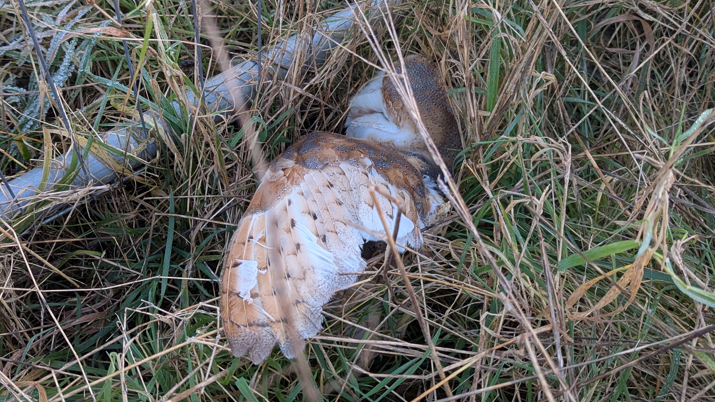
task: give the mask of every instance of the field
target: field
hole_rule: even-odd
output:
[[[41,193],[17,215],[0,215],[0,401],[316,401],[715,401],[715,123],[715,3],[711,0],[609,0],[401,1],[385,15],[361,1],[360,8],[377,18],[373,33],[362,18],[322,65],[292,66],[282,80],[263,58],[264,78],[254,101],[235,119],[220,119],[216,110],[187,103],[185,93],[199,94],[204,81],[296,35],[313,35],[316,24],[348,5],[339,1],[119,1],[121,28],[112,1],[32,1],[24,13],[19,0],[0,1],[0,173],[9,181],[36,167],[49,169],[54,158],[73,149],[90,149],[107,161],[121,152],[99,145],[103,133],[124,128],[140,130],[139,107],[165,122],[144,122],[158,155],[134,160],[135,170],[113,161],[121,180],[74,189],[67,183],[83,169],[76,159],[59,185]],[[307,344],[306,359],[296,365],[277,350],[260,366],[231,356],[223,337],[219,315],[219,284],[225,248],[257,185],[256,166],[277,156],[296,139],[312,131],[342,132],[350,97],[385,63],[419,53],[433,61],[444,75],[453,109],[459,118],[463,151],[451,170],[456,188],[451,215],[426,230],[424,249],[401,256],[409,274],[403,277],[395,263],[383,268],[384,254],[377,252],[356,285],[336,295],[325,308],[324,331]],[[201,17],[198,46],[193,6]],[[37,49],[54,79],[46,79]]]

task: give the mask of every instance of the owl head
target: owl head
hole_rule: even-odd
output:
[[[346,125],[346,132],[348,136],[381,144],[411,154],[416,154],[433,164],[430,154],[407,107],[403,101],[394,82],[384,71],[380,71],[352,98]],[[458,125],[449,103],[446,90],[442,78],[437,69],[422,56],[411,56],[404,59],[404,65],[413,95],[423,123],[432,139],[437,146],[443,159],[448,167],[452,166],[454,159],[461,148]],[[401,75],[403,69],[397,65],[396,72]]]

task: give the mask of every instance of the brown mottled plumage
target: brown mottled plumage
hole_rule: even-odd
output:
[[[224,330],[234,356],[248,355],[255,364],[265,360],[277,342],[285,356],[291,358],[302,351],[304,340],[317,334],[321,330],[322,306],[338,291],[354,283],[358,273],[364,270],[365,262],[361,257],[361,246],[367,240],[381,240],[372,233],[385,233],[378,211],[382,211],[391,229],[399,211],[396,205],[376,191],[377,206],[371,195],[371,189],[375,188],[399,200],[402,210],[397,238],[399,244],[417,248],[422,244],[421,228],[432,222],[437,210],[443,203],[433,180],[436,170],[416,129],[389,79],[378,76],[361,90],[352,102],[347,124],[347,136],[329,133],[313,133],[298,141],[272,162],[231,240],[223,272],[221,301]],[[436,70],[420,57],[406,58],[406,67],[421,115],[431,135],[451,164],[452,155],[446,148],[459,148],[457,126],[448,103],[444,87]]]

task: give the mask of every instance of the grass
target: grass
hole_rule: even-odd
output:
[[[715,400],[713,248],[715,217],[712,114],[715,53],[713,1],[598,2],[509,0],[496,3],[417,0],[395,7],[397,41],[383,36],[381,47],[394,61],[398,43],[404,54],[421,53],[436,62],[448,80],[451,102],[460,117],[464,150],[453,175],[475,227],[473,231],[456,212],[426,232],[424,249],[404,257],[419,306],[414,306],[397,267],[391,267],[386,283],[378,273],[383,258],[376,257],[358,285],[338,294],[325,309],[325,330],[305,348],[313,384],[326,400],[365,401],[446,400],[449,393],[465,401],[573,400],[594,401],[658,401]],[[120,2],[126,33],[108,30],[114,6],[106,2],[47,2],[27,4],[31,22],[59,87],[75,136],[88,137],[133,122],[136,111],[121,37],[127,38],[144,108],[161,112],[172,131],[157,138],[159,156],[114,185],[42,196],[25,214],[1,223],[0,283],[0,400],[200,400],[293,401],[307,398],[295,367],[276,350],[262,366],[231,357],[220,331],[218,293],[224,248],[256,185],[249,148],[239,125],[204,115],[195,120],[169,106],[187,85],[196,85],[192,3],[163,0],[148,3]],[[349,98],[373,74],[378,58],[359,31],[317,71],[292,71],[284,83],[269,79],[251,110],[266,158],[274,158],[297,138],[313,130],[341,131]],[[44,85],[39,85],[37,53],[26,42],[16,0],[0,6],[2,81],[0,169],[8,179],[48,162],[71,146]],[[258,18],[255,2],[198,3],[206,20],[213,15],[228,56],[239,60],[256,56]],[[268,47],[296,33],[309,33],[314,23],[345,3],[321,0],[312,11],[305,2],[262,2],[262,41]],[[435,361],[414,313],[417,307],[425,320],[447,380],[440,382]],[[218,74],[217,53],[203,45],[201,58],[206,76]]]

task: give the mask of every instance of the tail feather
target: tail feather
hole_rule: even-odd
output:
[[[225,326],[235,329],[226,331],[230,347],[234,355],[243,355],[248,353],[253,362],[259,362],[265,359],[270,353],[276,341],[275,337],[270,329],[269,317],[263,308],[262,301],[257,290],[258,276],[266,271],[265,258],[260,258],[265,252],[265,246],[260,243],[266,241],[261,238],[265,225],[264,217],[260,215],[255,215],[242,221],[232,240],[234,245],[227,259],[227,266],[222,283],[223,300],[222,305],[229,307],[223,309]],[[248,327],[254,328],[253,332]]]
[[[311,197],[314,201],[317,208],[313,211],[318,218],[316,221],[322,223],[324,231],[320,236],[321,241],[325,246],[329,250],[334,254],[337,260],[341,254],[340,250],[342,247],[338,232],[337,222],[335,222],[335,218],[331,213],[328,204],[329,198],[324,195],[314,174],[307,174],[304,181],[311,193]]]
[[[269,322],[278,342],[282,345],[287,344],[291,338],[290,330],[292,313],[289,302],[289,292],[286,281],[285,261],[280,246],[281,229],[280,224],[281,217],[278,208],[272,208],[265,213],[266,217],[267,261],[267,280],[259,283],[261,300],[265,300],[264,308],[274,318]]]
[[[304,195],[304,199],[307,205],[309,213],[307,218],[298,223],[302,223],[306,227],[318,238],[318,242],[323,248],[327,249],[327,235],[326,239],[322,239],[323,234],[326,234],[327,230],[325,219],[323,216],[322,211],[317,201],[316,196],[311,188],[311,186],[308,182],[307,176],[304,181],[300,183],[300,189]]]
[[[335,203],[335,197],[328,186],[320,186],[314,175],[306,175],[301,187],[309,206],[311,219],[304,221],[306,225],[305,238],[310,236],[311,240],[305,242],[308,247],[305,254],[310,257],[314,278],[313,287],[316,304],[325,304],[336,290],[344,289],[354,282],[356,275],[345,275],[345,273],[363,269],[364,262],[354,265],[351,259],[345,261],[343,244],[352,238],[338,236],[339,230],[339,224],[345,226],[342,216],[336,217],[332,215],[328,203]],[[357,239],[357,244],[361,244],[362,240],[358,234],[353,237]],[[353,252],[360,253],[357,247]],[[335,221],[340,218],[340,223]],[[312,230],[313,224],[316,231]]]
[[[345,180],[340,180],[340,184],[329,182],[324,175],[313,171],[311,175],[322,197],[316,197],[324,202],[325,206],[322,210],[326,222],[332,221],[335,233],[336,241],[334,245],[329,244],[329,248],[335,256],[338,270],[335,277],[337,289],[343,289],[354,283],[357,275],[344,275],[350,272],[355,272],[356,268],[362,270],[365,264],[361,257],[360,247],[363,241],[361,233],[346,222],[350,222],[349,214],[344,201],[338,199],[332,189],[340,185],[345,185]]]
[[[322,307],[328,297],[322,292],[314,292],[314,284],[331,281],[332,277],[324,275],[327,270],[323,267],[328,267],[327,272],[332,273],[332,268],[335,264],[334,256],[321,245],[318,237],[321,232],[318,225],[322,226],[320,219],[313,219],[306,198],[299,197],[292,202],[287,211],[288,220],[288,227],[290,231],[290,242],[292,257],[288,262],[290,269],[291,281],[297,285],[296,290],[300,295],[306,309],[310,306],[312,314],[312,309]]]
[[[298,221],[296,217],[300,219],[300,213],[296,214],[295,210],[299,203],[305,205],[304,201],[294,201],[286,209],[285,218],[282,223],[283,231],[281,239],[281,248],[283,252],[286,275],[286,287],[288,291],[288,297],[282,304],[290,309],[287,313],[293,315],[290,321],[301,340],[315,335],[321,330],[321,310],[322,304],[311,286],[316,280],[312,261],[307,253],[310,248],[310,238],[305,236],[307,229],[301,231],[298,227]],[[317,247],[326,253],[322,248]]]

